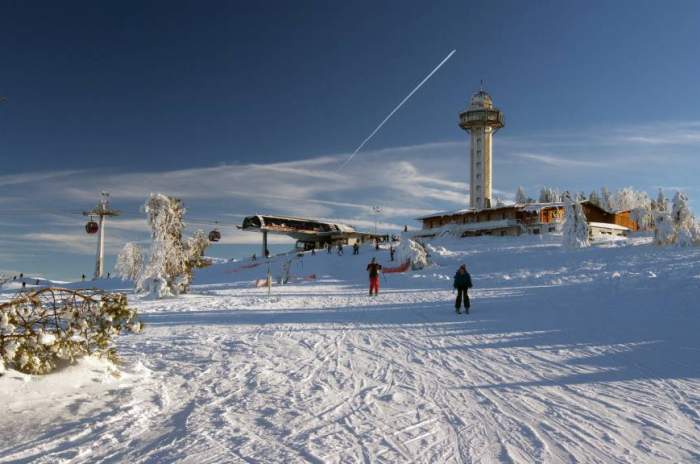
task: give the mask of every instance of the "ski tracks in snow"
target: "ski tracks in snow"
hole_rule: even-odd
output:
[[[560,343],[549,339],[556,330],[530,329],[511,311],[514,322],[504,322],[489,301],[506,301],[515,293],[526,299],[530,287],[475,290],[473,313],[467,317],[453,314],[450,291],[386,292],[375,299],[367,298],[363,289],[345,285],[320,284],[306,287],[285,286],[270,300],[259,290],[218,291],[169,302],[142,302],[148,328],[143,335],[125,337],[119,342],[127,366],[144,366],[132,375],[139,380],[110,392],[103,411],[86,411],[84,420],[66,423],[52,432],[32,438],[26,446],[5,451],[0,460],[52,462],[181,462],[196,463],[313,462],[387,462],[521,463],[542,462],[660,462],[700,456],[700,417],[697,379],[664,379],[631,357],[627,365],[644,372],[635,379],[615,378],[615,369],[580,361],[608,354],[625,357],[635,347],[630,344]]]

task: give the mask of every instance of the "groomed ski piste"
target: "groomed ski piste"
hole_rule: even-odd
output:
[[[700,462],[700,248],[656,247],[643,237],[571,251],[561,247],[560,238],[483,238],[439,239],[428,244],[433,264],[427,268],[383,277],[379,297],[368,297],[365,267],[373,255],[385,266],[390,265],[387,251],[364,246],[357,257],[347,247],[344,256],[322,252],[293,260],[289,284],[258,288],[252,282],[266,277],[267,264],[246,262],[220,263],[196,273],[192,295],[155,301],[128,294],[147,326],[142,334],[118,337],[121,367],[93,358],[47,376],[26,376],[10,370],[1,379],[0,462],[259,463],[332,462],[519,463],[647,463]],[[471,315],[454,313],[452,276],[460,264],[466,263],[474,281]],[[284,257],[275,257],[271,266],[272,275],[279,276]],[[128,289],[128,284],[113,279],[97,285]]]

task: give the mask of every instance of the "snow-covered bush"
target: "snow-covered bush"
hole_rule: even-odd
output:
[[[403,262],[410,259],[412,269],[416,270],[426,268],[429,263],[427,251],[423,245],[417,241],[411,238],[410,233],[402,233],[399,245],[396,249],[397,255],[400,261]]]
[[[515,203],[518,204],[525,204],[528,202],[528,198],[522,186],[519,186],[515,195]]]
[[[562,201],[562,195],[557,190],[547,187],[543,187],[540,192],[539,201],[541,203],[545,203],[558,202]]]
[[[667,211],[656,211],[654,218],[654,242],[658,245],[667,245],[675,243],[676,237],[676,231],[671,214]]]
[[[573,200],[569,193],[564,193],[565,213],[565,221],[563,225],[563,243],[566,248],[583,248],[590,246],[589,231],[589,226],[581,205],[578,201]]]
[[[651,209],[651,202],[646,192],[634,190],[632,187],[625,187],[610,196],[608,208],[609,211],[629,211],[639,209],[650,211]]]
[[[662,189],[660,188],[658,192],[657,198],[655,204],[655,209],[658,211],[666,211],[669,209],[668,205],[668,201],[665,196]]]
[[[177,295],[188,292],[191,281],[193,269],[204,266],[203,254],[209,243],[203,232],[199,231],[192,237],[184,241],[182,237],[185,209],[180,199],[158,193],[151,196],[145,205],[145,210],[148,215],[148,222],[152,230],[152,242],[148,262],[137,283],[137,289],[148,293],[155,298],[162,298]]]
[[[10,301],[0,304],[0,371],[6,367],[30,374],[45,374],[56,368],[62,362],[74,362],[77,358],[87,355],[105,356],[114,362],[119,360],[111,338],[123,332],[140,332],[143,324],[137,320],[136,310],[129,308],[124,294],[54,288],[44,288],[31,293],[23,293]]]
[[[688,205],[688,197],[683,193],[677,192],[673,198],[671,214],[676,233],[676,237],[675,244],[679,246],[689,246],[700,243],[700,237],[694,217]]]
[[[655,241],[656,245],[669,245],[674,244],[680,246],[700,245],[700,226],[697,224],[688,204],[688,198],[684,193],[678,192],[674,196],[671,209],[669,208],[660,189],[658,198],[656,202],[656,209],[654,213]]]
[[[140,247],[132,242],[130,242],[125,244],[117,257],[117,261],[115,267],[115,274],[125,280],[136,281],[143,271],[144,260],[143,253]]]

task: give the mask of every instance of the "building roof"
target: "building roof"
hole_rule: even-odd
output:
[[[478,210],[473,208],[464,209],[452,211],[438,212],[420,217],[416,218],[418,220],[422,220],[441,217],[461,215],[464,214],[481,212],[496,211],[514,209],[529,212],[538,212],[547,207],[562,207],[565,205],[559,201],[555,203],[539,203],[517,204],[510,204]]]
[[[493,102],[491,96],[486,92],[482,89],[472,95],[468,109],[468,110],[489,109],[493,109]]]

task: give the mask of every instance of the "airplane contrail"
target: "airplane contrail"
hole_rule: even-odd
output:
[[[415,88],[405,97],[373,131],[354,151],[346,161],[336,170],[339,171],[347,165],[355,156],[373,137],[394,114],[409,100],[411,96],[423,86],[453,55],[456,51],[456,49],[450,52]]]

